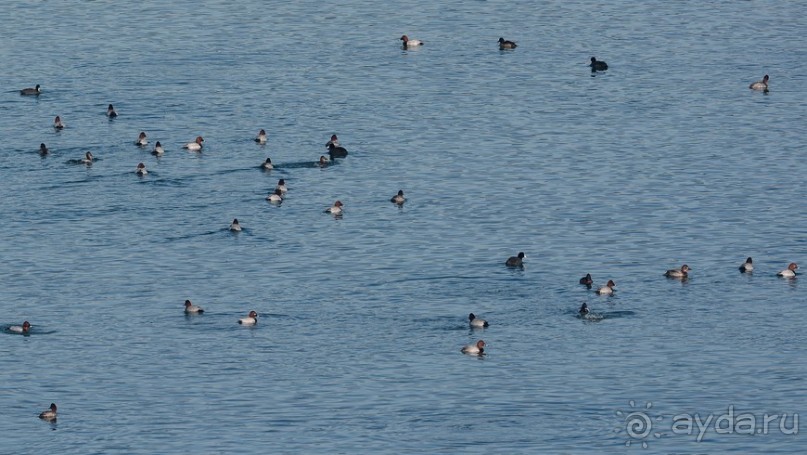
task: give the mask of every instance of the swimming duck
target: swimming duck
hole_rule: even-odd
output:
[[[29,332],[31,325],[28,321],[24,321],[22,325],[20,326],[11,326],[7,329],[11,332],[17,333],[26,334]]]
[[[587,303],[583,302],[581,306],[579,310],[578,309],[578,314],[582,316],[588,315],[590,312]]]
[[[235,232],[240,232],[243,230],[242,229],[239,222],[237,218],[235,218],[229,227],[229,230]]]
[[[477,318],[474,313],[470,313],[468,317],[470,326],[476,328],[481,328],[488,327],[489,323],[485,320],[480,318]]]
[[[164,149],[161,144],[158,140],[155,144],[154,150],[150,153],[156,156],[160,156],[164,154]]]
[[[407,49],[411,47],[413,47],[420,46],[424,44],[423,41],[415,39],[409,39],[407,35],[403,35],[400,39],[403,43],[403,49]]]
[[[333,206],[325,210],[325,213],[330,213],[334,215],[341,215],[343,210],[342,208],[343,204],[341,201],[338,200],[334,202]]]
[[[327,145],[331,158],[343,158],[348,155],[348,151],[343,147],[335,145],[334,143],[329,141],[326,145]]]
[[[483,340],[479,340],[474,344],[464,346],[461,350],[462,353],[474,355],[484,355],[484,348],[486,345]]]
[[[266,133],[264,129],[261,129],[258,134],[255,138],[254,141],[259,144],[265,144],[267,141],[267,137]]]
[[[242,325],[255,325],[257,322],[258,315],[256,311],[250,311],[247,317],[239,319],[238,323]]]
[[[749,273],[753,271],[753,267],[752,258],[748,257],[744,263],[739,266],[739,269],[741,273]]]
[[[54,128],[58,130],[64,129],[65,126],[62,121],[60,117],[60,116],[57,115],[54,120]]]
[[[187,314],[200,314],[204,313],[204,309],[199,306],[195,305],[194,306],[190,300],[186,300],[184,304],[184,312]]]
[[[94,160],[94,158],[93,154],[89,151],[85,152],[85,156],[81,161],[81,163],[88,165],[92,164]]]
[[[271,170],[273,169],[273,165],[270,158],[268,156],[265,161],[261,164],[261,168],[265,170]]]
[[[519,252],[517,256],[513,256],[508,258],[506,261],[506,266],[511,267],[521,267],[523,264],[523,259],[526,257],[524,252]]]
[[[401,205],[402,204],[406,201],[403,190],[399,190],[397,194],[390,199],[391,202],[395,204]]]
[[[768,91],[768,85],[769,77],[766,73],[763,78],[762,80],[754,82],[755,83],[750,84],[749,88],[753,90],[766,91]]]
[[[613,294],[614,290],[615,282],[614,284],[613,280],[609,280],[606,285],[603,286],[599,288],[596,292],[597,294],[602,295],[609,295]]]
[[[279,204],[283,201],[282,192],[280,189],[276,188],[274,192],[267,196],[266,199],[271,203]]]
[[[317,164],[321,167],[325,167],[328,166],[329,163],[325,156],[320,156],[320,158]]]
[[[591,67],[592,72],[597,71],[605,71],[609,68],[608,67],[607,63],[603,61],[598,61],[595,57],[591,57],[591,62],[589,66]]]
[[[144,146],[148,144],[147,136],[145,132],[140,132],[138,139],[136,140],[134,144],[138,146]]]
[[[588,286],[589,288],[593,285],[593,280],[590,274],[586,274],[584,277],[580,278],[579,283]]]
[[[34,95],[38,96],[41,92],[39,83],[33,88],[25,88],[21,90],[20,89],[20,94],[23,95]]]
[[[40,144],[39,152],[41,155],[45,155],[49,153],[49,151],[45,144],[43,143]]]
[[[202,142],[204,142],[204,140],[201,136],[197,136],[194,142],[189,143],[184,145],[183,148],[187,149],[190,151],[198,151],[202,149]]]
[[[288,190],[286,183],[284,179],[279,179],[279,180],[276,186],[276,190],[279,190],[282,191],[280,192],[285,194]]]
[[[688,273],[691,269],[688,265],[684,264],[680,269],[670,269],[665,272],[665,276],[671,278],[688,278]]]
[[[107,113],[106,115],[110,118],[114,118],[118,116],[118,115],[114,108],[112,104],[109,104],[108,106]]]
[[[141,162],[137,166],[135,171],[137,175],[142,176],[146,175],[149,173],[146,169],[145,164]]]
[[[330,139],[326,144],[326,148],[329,144],[332,144],[336,146],[340,146],[338,138],[336,134],[332,134],[331,138]]]
[[[39,418],[48,421],[53,421],[57,419],[57,407],[55,403],[51,403],[50,407],[44,411],[39,414]]]
[[[792,278],[796,276],[796,270],[798,269],[798,265],[795,263],[790,263],[787,268],[777,273],[777,275],[781,277]]]
[[[500,51],[501,50],[510,49],[514,49],[518,46],[517,45],[516,43],[512,41],[506,40],[502,37],[500,37],[498,41]]]

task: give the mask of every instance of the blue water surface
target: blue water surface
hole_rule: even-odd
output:
[[[709,430],[701,437],[671,431],[675,415],[750,413],[755,416],[805,413],[807,296],[802,277],[788,280],[775,275],[790,262],[807,263],[807,206],[804,201],[807,52],[804,2],[528,1],[409,2],[219,1],[128,2],[66,0],[58,2],[7,1],[0,10],[0,217],[0,410],[0,453],[375,453],[684,453],[802,453],[806,442],[791,419],[753,436]],[[350,156],[327,167],[314,166],[334,132]],[[598,285],[614,279],[616,295],[602,298],[577,282],[588,272]],[[264,200],[282,177],[290,189],[284,202],[276,207]],[[462,355],[459,348],[482,338],[488,344],[484,358]],[[686,282],[664,278],[663,271],[686,264],[694,269]],[[36,419],[52,401],[60,407],[56,424]],[[608,72],[592,74],[587,66],[591,55],[608,62]],[[491,322],[485,330],[468,329],[470,311]],[[28,337],[4,330],[25,320],[34,325]],[[185,298],[207,310],[202,316],[184,316]],[[747,89],[765,74],[770,74],[770,93]],[[254,328],[235,323],[252,309],[261,314]],[[426,41],[421,48],[402,51],[399,36]],[[525,267],[508,269],[503,261],[523,250]],[[578,319],[576,310],[584,300],[600,318]],[[346,205],[342,218],[322,212],[339,198]],[[181,149],[199,135],[206,139],[201,154]],[[514,51],[498,51],[499,36],[518,42]],[[748,255],[755,259],[753,275],[736,270]],[[409,199],[401,208],[388,201],[401,188]],[[42,85],[39,97],[19,96],[20,88]],[[98,159],[90,166],[75,163],[88,150]],[[157,140],[167,149],[159,160],[149,153]],[[149,147],[133,146],[140,131],[148,132]],[[266,146],[252,141],[261,127],[269,134]],[[648,430],[631,428],[637,417],[650,419]],[[56,114],[68,125],[62,132],[51,128]],[[277,165],[271,172],[258,169],[267,156]],[[111,102],[120,115],[112,121],[104,115]],[[135,176],[137,163],[146,163],[149,175]],[[237,217],[245,231],[226,230]],[[52,152],[41,158],[40,142]]]

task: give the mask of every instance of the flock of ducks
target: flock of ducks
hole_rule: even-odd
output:
[[[669,278],[684,281],[688,280],[691,269],[688,265],[684,264],[680,268],[667,270],[663,275]],[[776,274],[779,277],[791,279],[797,277],[798,264],[792,261],[787,267]],[[605,286],[598,288],[595,292],[600,295],[612,295],[615,291],[615,284],[613,280],[609,280]],[[753,258],[749,257],[738,268],[741,273],[751,273],[754,271]],[[586,274],[584,277],[580,278],[579,283],[586,286],[590,289],[593,285],[593,280],[590,274]],[[588,305],[584,302],[581,306],[578,312],[581,317],[586,317],[591,314]]]
[[[333,134],[326,144],[331,160],[335,158],[345,158],[349,152],[339,144],[337,135]],[[485,355],[486,342],[480,339],[475,343],[462,347],[461,352],[468,355],[481,356]],[[280,179],[274,191],[266,199],[271,203],[279,204],[288,190],[284,179]],[[669,278],[683,280],[688,279],[691,268],[685,264],[678,269],[667,270],[664,275]],[[57,419],[57,404],[51,403],[50,407],[39,414],[40,419],[53,422]],[[758,91],[769,92],[769,75],[765,74],[762,79],[749,85],[749,89]],[[258,313],[252,309],[245,317],[238,319],[237,324],[248,326],[256,325],[258,321]],[[523,261],[526,256],[524,252],[520,252],[515,256],[509,257],[505,262],[506,267],[523,267]],[[477,317],[473,312],[468,315],[470,328],[489,328],[489,322]],[[422,46],[424,41],[410,38],[404,34],[400,39],[404,50]],[[204,314],[204,309],[187,299],[184,304],[184,312],[189,315]],[[183,149],[198,152],[203,149],[204,138],[198,135],[195,140],[184,145]],[[589,66],[592,72],[609,70],[606,62],[591,57]],[[594,292],[600,295],[613,295],[616,284],[612,279]],[[26,335],[30,332],[31,324],[25,320],[21,326],[10,326],[8,332]],[[796,277],[797,263],[790,263],[787,268],[777,273],[779,277],[790,278]],[[498,41],[499,50],[513,50],[517,48],[517,43],[500,37]],[[341,216],[343,204],[340,200],[336,200],[333,205],[324,211],[335,216]],[[19,90],[22,96],[39,96],[42,92],[38,83],[35,87]],[[750,273],[754,270],[752,258],[750,257],[738,267],[741,273]],[[389,200],[394,204],[401,205],[407,200],[402,189]],[[134,144],[141,148],[149,144],[146,132],[141,132]],[[267,134],[263,128],[253,140],[260,145],[267,144]],[[166,152],[161,143],[157,140],[151,154],[160,157]],[[90,166],[96,158],[88,150],[80,163]],[[588,317],[591,313],[585,301],[578,310],[579,317]],[[587,274],[578,281],[590,289],[593,285],[591,274]],[[140,176],[148,175],[145,164],[141,162],[136,166],[135,173]],[[109,103],[106,114],[111,120],[119,116],[113,105]],[[57,131],[66,128],[60,116],[56,115],[53,126]],[[229,227],[229,231],[240,232],[242,228],[237,218],[233,220]],[[269,157],[259,166],[266,171],[275,168]],[[42,143],[39,150],[42,155],[49,154],[46,144]],[[327,166],[328,160],[320,155],[319,166]]]

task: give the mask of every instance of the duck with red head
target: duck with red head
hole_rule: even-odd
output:
[[[787,268],[777,273],[777,276],[788,278],[795,278],[797,274],[796,273],[797,268],[798,270],[798,265],[794,262],[789,264]]]
[[[24,321],[22,325],[20,326],[11,326],[7,329],[11,332],[14,333],[25,334],[29,334],[31,325],[28,321]]]
[[[480,356],[485,354],[485,349],[486,343],[482,340],[478,340],[475,344],[467,345],[462,348],[460,352],[467,354]]]
[[[692,269],[688,265],[684,264],[680,269],[670,269],[665,272],[665,276],[669,278],[684,279],[688,278],[688,272]]]
[[[343,211],[342,206],[343,208],[343,203],[338,200],[334,202],[333,206],[325,210],[325,213],[329,213],[335,215],[341,215]]]
[[[609,280],[606,285],[603,286],[599,288],[596,292],[597,294],[602,295],[611,295],[613,294],[615,290],[614,291],[615,284],[613,280]]]
[[[423,41],[415,39],[410,39],[407,35],[403,35],[400,39],[403,43],[403,49],[408,49],[417,47],[423,45],[424,43]]]
[[[250,311],[247,317],[239,319],[238,323],[242,325],[256,325],[258,316],[257,312],[253,310],[254,311]]]
[[[51,403],[50,407],[46,410],[40,413],[39,416],[40,419],[48,421],[55,421],[57,417],[57,407],[55,403]]]

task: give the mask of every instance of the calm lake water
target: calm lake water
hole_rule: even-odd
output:
[[[435,2],[389,3],[348,0],[329,4],[318,2],[6,2],[1,10],[0,204],[0,327],[32,322],[31,336],[0,334],[0,453],[389,453],[802,453],[806,442],[794,414],[805,413],[807,295],[802,277],[786,280],[775,275],[790,262],[807,263],[805,131],[807,80],[807,4],[800,2]],[[313,165],[333,132],[351,154],[325,169]],[[599,285],[613,278],[617,294],[602,298],[577,282],[587,272]],[[687,433],[673,424],[695,414],[712,427]],[[688,282],[668,280],[662,272],[686,263],[694,269]],[[264,200],[282,177],[290,190],[280,207]],[[484,358],[462,355],[459,348],[482,338],[488,345]],[[36,418],[52,401],[60,406],[54,425]],[[521,250],[527,255],[523,269],[507,269],[503,261]],[[770,74],[770,93],[752,92],[747,85]],[[470,311],[491,322],[487,330],[468,329]],[[404,52],[398,39],[404,33],[427,44]],[[593,76],[586,65],[593,54],[611,67]],[[206,139],[202,154],[180,148],[199,134]],[[576,310],[584,300],[601,319],[580,320]],[[185,298],[207,309],[204,315],[185,317]],[[254,328],[235,323],[252,309],[261,314]],[[346,205],[342,218],[322,212],[338,198]],[[752,436],[734,421],[740,413],[756,422]],[[498,51],[499,36],[518,42],[515,51]],[[409,199],[401,209],[388,201],[401,188]],[[20,97],[20,88],[42,85],[39,97]],[[736,268],[751,255],[755,273],[742,275]],[[75,164],[89,149],[98,159],[91,167]],[[149,153],[157,140],[167,149],[159,160]],[[226,227],[237,216],[245,231],[231,234]],[[142,130],[151,143],[142,149],[132,144]],[[252,141],[262,127],[270,138],[265,146]],[[267,156],[278,166],[268,173],[258,169]],[[51,128],[56,114],[68,125],[62,132]],[[116,106],[118,119],[105,118],[107,104]],[[150,170],[143,178],[133,172],[140,161]],[[52,151],[45,158],[36,153],[41,142]],[[764,414],[781,417],[763,429]]]

